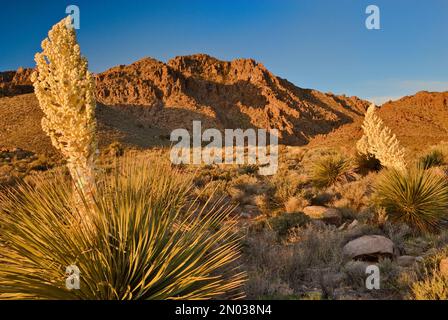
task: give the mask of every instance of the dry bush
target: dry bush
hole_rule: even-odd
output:
[[[308,177],[304,174],[293,171],[282,169],[270,180],[271,186],[270,192],[271,196],[272,203],[275,208],[284,208],[285,203],[291,198],[296,196],[300,196],[302,189],[308,182]]]
[[[247,234],[245,249],[246,268],[248,272],[248,280],[245,289],[248,298],[253,299],[269,296],[278,296],[282,298],[301,297],[309,291],[305,289],[304,285],[310,288],[323,287],[322,278],[329,273],[341,270],[343,235],[333,227],[308,225],[304,228],[294,228],[290,234],[290,243],[285,245],[278,242],[276,233],[269,230]]]
[[[416,300],[448,300],[448,276],[440,274],[438,271],[434,271],[424,279],[413,284],[412,289],[412,297]]]
[[[338,195],[338,199],[333,202],[333,206],[338,208],[344,211],[351,211],[354,216],[365,210],[370,206],[370,202],[371,190],[373,182],[375,176],[371,174],[359,180],[336,186],[336,192]]]
[[[286,203],[285,204],[285,209],[287,213],[292,213],[301,212],[304,208],[310,204],[310,201],[299,194],[298,196],[294,196],[288,199]]]
[[[414,277],[417,281],[410,282],[411,292],[411,298],[418,300],[448,300],[448,275],[440,273],[439,266],[441,260],[448,257],[448,246],[426,257],[421,268]]]
[[[292,229],[296,229],[304,226],[310,222],[310,218],[302,213],[284,213],[268,219],[267,222],[270,227],[275,231],[280,238],[287,236]]]

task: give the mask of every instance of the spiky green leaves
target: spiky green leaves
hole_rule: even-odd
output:
[[[346,182],[353,177],[353,172],[351,164],[349,160],[341,156],[330,155],[318,160],[313,166],[311,172],[311,179],[313,183],[316,187],[321,188],[327,187],[335,184],[340,183]]]
[[[430,170],[426,170],[417,167],[405,171],[394,169],[385,170],[380,176],[374,187],[374,200],[377,205],[385,208],[387,214],[390,220],[394,222],[403,222],[420,231],[428,231],[440,229],[440,222],[448,217],[448,185],[445,178]]]
[[[87,206],[96,232],[93,236],[80,227],[79,205],[74,205],[71,184],[59,176],[49,180],[35,179],[32,185],[23,185],[17,193],[1,196],[0,215],[0,241],[6,245],[0,248],[0,297],[43,299],[207,299],[229,294],[239,294],[244,275],[233,269],[239,256],[239,239],[233,232],[236,221],[229,217],[231,209],[222,203],[209,203],[205,206],[199,205],[190,195],[191,178],[170,168],[169,164],[160,164],[147,158],[132,160],[128,158],[109,174],[102,174],[98,180],[98,191],[95,195],[95,206]],[[76,265],[80,270],[81,285],[79,290],[68,290],[65,285],[65,270],[68,265]]]

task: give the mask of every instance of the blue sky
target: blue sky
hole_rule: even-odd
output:
[[[298,86],[341,94],[354,95],[379,101],[395,98],[422,90],[448,91],[448,0],[442,0],[273,0],[197,0],[181,1],[105,0],[75,1],[47,0],[33,1],[29,0],[11,1],[1,0],[0,23],[1,36],[0,47],[0,70],[11,70],[20,66],[29,67],[34,66],[33,57],[38,50],[50,27],[64,16],[66,6],[70,4],[78,5],[81,12],[81,29],[77,32],[83,53],[89,59],[91,71],[99,72],[118,64],[128,64],[147,55],[166,62],[174,56],[198,53],[206,53],[221,59],[253,58],[261,62],[275,74],[289,80]],[[365,25],[365,8],[372,3],[381,9],[381,30],[366,30]]]

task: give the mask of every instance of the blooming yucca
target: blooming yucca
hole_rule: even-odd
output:
[[[88,70],[87,60],[81,56],[80,49],[76,39],[76,34],[71,24],[71,18],[67,17],[52,27],[47,38],[42,43],[43,52],[36,54],[37,71],[32,76],[36,96],[43,111],[42,128],[50,137],[54,146],[61,151],[65,158],[71,175],[76,183],[77,187],[86,197],[94,191],[94,164],[97,147],[96,139],[95,100],[95,91],[94,78]]]
[[[401,170],[406,169],[405,152],[404,150],[400,145],[395,135],[391,131],[375,113],[376,106],[373,103],[366,112],[364,122],[362,126],[364,133],[362,137],[357,143],[357,148],[360,153],[364,155],[372,155],[380,161],[382,166],[389,168],[395,168]]]

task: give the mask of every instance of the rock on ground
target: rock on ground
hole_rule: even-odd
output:
[[[305,215],[306,215],[313,219],[321,220],[327,223],[332,224],[339,225],[341,222],[342,218],[341,214],[339,210],[335,208],[329,208],[322,206],[307,206],[309,207],[305,207],[303,211]]]
[[[351,241],[346,244],[343,249],[343,255],[347,258],[352,259],[372,261],[377,261],[381,258],[394,258],[394,243],[389,239],[383,236],[377,235],[366,235]]]

